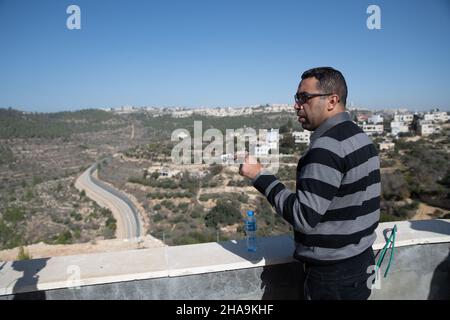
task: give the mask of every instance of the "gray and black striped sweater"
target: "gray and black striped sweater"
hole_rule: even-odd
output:
[[[378,224],[380,215],[380,174],[378,153],[370,138],[351,120],[348,112],[342,112],[324,122],[311,136],[310,146],[297,165],[296,192],[291,191],[273,175],[262,172],[252,181],[255,188],[265,195],[278,214],[293,226],[296,247],[294,257],[301,261],[317,264],[329,264],[358,255],[371,246],[376,238],[375,230]]]

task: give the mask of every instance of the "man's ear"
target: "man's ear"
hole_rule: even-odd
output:
[[[334,94],[328,97],[328,111],[332,111],[336,108],[338,107],[340,100],[338,95]]]

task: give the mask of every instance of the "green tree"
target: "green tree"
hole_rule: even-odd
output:
[[[404,200],[410,196],[408,185],[403,175],[400,171],[395,171],[394,173],[382,174],[382,194],[384,199],[389,200]]]
[[[219,224],[227,225],[231,225],[239,222],[242,220],[242,216],[240,212],[240,205],[236,201],[223,199],[217,201],[217,205],[211,209],[209,213],[205,217],[205,226],[210,227],[218,228]]]
[[[292,153],[293,149],[295,149],[296,145],[295,143],[295,139],[291,134],[287,133],[285,134],[284,134],[280,141],[279,146],[280,153],[287,154]]]
[[[70,231],[71,230],[68,230],[58,235],[55,241],[55,244],[68,244],[72,243],[72,235]]]
[[[438,181],[438,183],[448,188],[450,188],[450,170],[447,170],[446,174],[442,179]]]

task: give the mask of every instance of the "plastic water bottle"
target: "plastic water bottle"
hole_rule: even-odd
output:
[[[256,250],[256,218],[253,211],[249,210],[248,212],[247,210],[247,215],[245,223],[246,238],[247,250],[250,252],[255,252]]]

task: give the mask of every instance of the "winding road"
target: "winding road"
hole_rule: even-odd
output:
[[[124,195],[122,193],[96,178],[97,174],[97,164],[94,164],[79,176],[74,186],[79,190],[84,190],[87,196],[101,206],[110,209],[117,222],[116,238],[129,239],[141,237],[142,231],[142,225],[138,211],[131,201]]]

